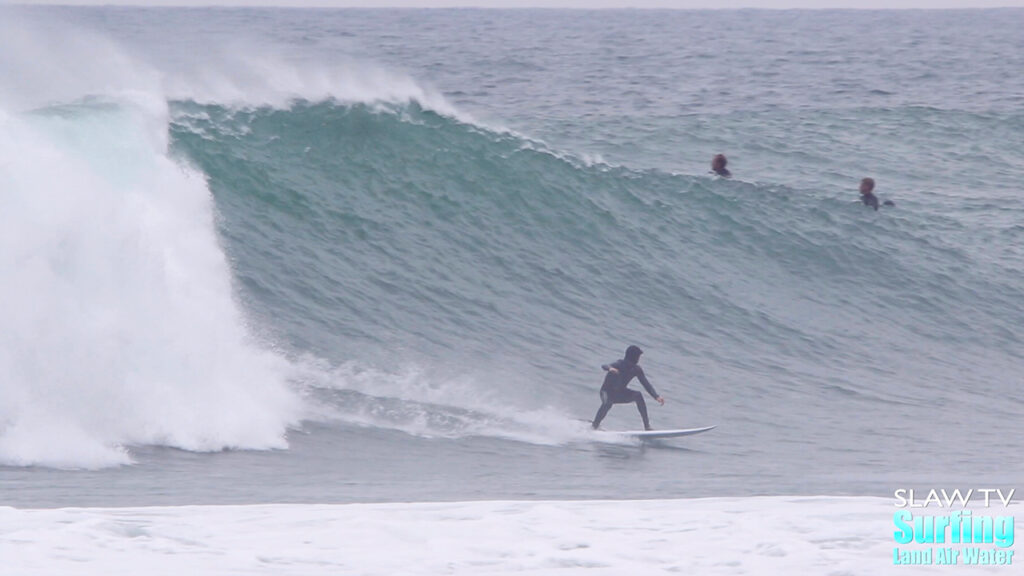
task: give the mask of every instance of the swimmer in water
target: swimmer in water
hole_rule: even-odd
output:
[[[724,154],[717,154],[713,158],[711,164],[712,172],[724,178],[731,178],[731,172],[726,168],[727,160]]]
[[[861,200],[863,204],[872,207],[876,212],[879,208],[879,199],[873,192],[875,185],[875,181],[871,178],[862,178],[860,185]],[[896,205],[891,201],[886,200],[881,205],[894,207]]]

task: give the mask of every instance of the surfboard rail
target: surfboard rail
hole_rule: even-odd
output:
[[[684,429],[651,430],[647,431],[641,430],[610,431],[604,430],[598,430],[603,433],[640,438],[656,439],[659,438],[670,438],[686,436],[698,434],[714,429],[717,425],[703,427]]]

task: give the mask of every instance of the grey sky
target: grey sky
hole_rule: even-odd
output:
[[[0,0],[0,4],[53,4],[86,5],[107,4],[128,5],[165,6],[175,5],[270,6],[374,7],[445,7],[462,6],[485,7],[550,7],[573,8],[607,8],[622,7],[703,9],[718,8],[849,8],[877,9],[886,8],[972,8],[995,7],[1024,7],[1024,0],[211,0],[19,0],[15,2]]]

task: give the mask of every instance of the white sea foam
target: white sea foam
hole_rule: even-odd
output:
[[[210,506],[95,509],[24,510],[0,507],[0,557],[0,574],[24,576],[58,574],[102,575],[259,574],[314,576],[318,574],[560,574],[755,574],[759,575],[832,574],[876,576],[886,574],[945,574],[963,567],[893,565],[892,501],[865,497],[752,497],[637,501],[506,501],[398,504]],[[974,567],[973,572],[1007,574],[1013,567]]]
[[[311,406],[306,418],[398,430],[414,436],[456,438],[477,436],[499,438],[542,445],[561,445],[577,442],[593,443],[595,438],[589,424],[554,406],[537,406],[529,401],[517,406],[515,395],[505,392],[515,387],[494,385],[494,380],[502,377],[492,374],[490,386],[482,386],[474,375],[440,375],[415,367],[389,372],[350,362],[334,367],[314,358],[307,357],[295,363],[294,378],[311,389],[355,393],[360,396],[347,395],[342,401],[328,401]],[[619,444],[634,443],[629,438],[609,436],[599,438],[601,442]]]
[[[203,176],[170,159],[167,149],[167,107],[146,75],[107,44],[85,42],[70,34],[44,49],[32,35],[21,33],[1,41],[0,70],[26,72],[22,59],[43,67],[64,58],[84,65],[69,77],[54,75],[56,85],[45,84],[43,77],[24,76],[30,88],[0,93],[0,152],[0,306],[0,464],[99,467],[130,462],[125,445],[158,444],[203,451],[230,448],[284,448],[285,429],[298,415],[298,400],[286,384],[288,363],[254,342],[232,290],[231,271],[216,234],[212,198]],[[20,106],[51,101],[66,102],[24,112]],[[103,59],[109,67],[84,66],[95,58]]]

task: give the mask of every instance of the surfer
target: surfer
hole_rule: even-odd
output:
[[[717,154],[713,157],[711,165],[712,172],[724,178],[731,178],[731,172],[726,168],[727,160],[724,154]]]
[[[879,208],[879,200],[873,192],[875,185],[873,178],[862,178],[860,185],[861,200],[863,204],[872,207],[876,212]],[[886,200],[882,205],[887,206],[895,206],[894,202]]]
[[[665,401],[655,390],[646,377],[638,362],[643,350],[632,344],[626,349],[625,357],[609,365],[603,365],[602,369],[607,372],[600,393],[602,403],[592,423],[592,428],[597,429],[613,404],[626,403],[636,403],[638,409],[642,418],[645,430],[651,430],[645,401],[641,392],[626,387],[635,376],[648,393],[663,406]]]

